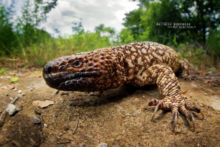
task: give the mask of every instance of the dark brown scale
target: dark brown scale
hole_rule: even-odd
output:
[[[82,68],[78,71],[83,72],[85,72],[85,70],[86,69]]]
[[[87,64],[89,65],[87,66],[93,66],[93,63],[91,62]]]
[[[60,71],[64,71],[66,67],[67,66],[61,65],[59,68]]]
[[[99,65],[100,64],[96,63],[95,62],[94,67],[99,67]]]
[[[68,63],[71,63],[75,61],[74,59],[70,59],[69,61],[68,59]]]

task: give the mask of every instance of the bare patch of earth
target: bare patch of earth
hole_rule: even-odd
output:
[[[88,147],[92,146],[105,145],[117,147],[132,146],[190,146],[194,147],[205,146],[212,146],[210,147],[220,146],[220,87],[214,87],[199,81],[187,81],[180,79],[181,87],[183,91],[188,91],[184,94],[188,97],[188,100],[200,107],[205,116],[204,120],[200,120],[198,115],[195,120],[196,130],[193,132],[185,120],[181,117],[179,117],[175,135],[170,128],[171,112],[164,114],[158,112],[154,123],[150,119],[155,108],[147,106],[147,102],[153,98],[159,98],[159,94],[156,86],[147,86],[143,88],[125,87],[106,91],[100,96],[96,93],[72,92],[61,92],[56,95],[56,90],[48,87],[45,83],[40,73],[35,70],[19,69],[21,70],[11,71],[0,78],[0,111],[4,110],[10,102],[10,100],[18,96],[20,97],[15,104],[19,110],[14,116],[6,116],[5,123],[0,129],[0,146],[6,147],[11,146],[35,146],[46,147],[51,146],[55,147],[68,146],[83,146]],[[54,104],[43,109],[37,108],[31,103],[37,100],[53,100]],[[19,81],[15,84],[11,84],[8,76],[13,76],[15,75],[19,77]]]

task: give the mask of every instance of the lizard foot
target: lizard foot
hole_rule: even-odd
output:
[[[190,103],[185,101],[186,98],[182,96],[174,97],[168,97],[168,96],[161,100],[153,99],[149,101],[148,105],[151,106],[156,106],[154,112],[152,116],[152,122],[154,119],[154,117],[157,111],[160,110],[166,111],[170,111],[172,112],[171,125],[172,131],[175,132],[175,127],[178,119],[179,113],[180,113],[185,116],[186,120],[192,122],[192,131],[194,131],[195,130],[194,117],[193,113],[191,111],[199,113],[203,116],[202,117],[201,119],[205,118],[204,117],[202,113],[199,108],[195,106]]]

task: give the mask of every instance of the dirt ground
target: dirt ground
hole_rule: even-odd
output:
[[[7,147],[15,146],[16,147],[32,146],[49,147],[85,147],[102,146],[115,147],[158,146],[173,147],[171,146],[207,147],[205,146],[214,147],[220,146],[220,87],[215,87],[199,81],[187,81],[179,79],[183,91],[188,91],[184,94],[188,96],[188,100],[200,107],[205,116],[204,120],[199,119],[200,115],[195,119],[196,128],[194,132],[191,129],[189,124],[185,121],[183,117],[179,117],[177,126],[176,133],[172,132],[170,126],[171,113],[164,113],[158,112],[154,123],[150,119],[155,108],[147,106],[147,102],[154,97],[159,98],[159,94],[156,86],[147,86],[142,88],[124,87],[106,91],[101,96],[96,93],[72,92],[60,92],[57,94],[55,89],[49,88],[45,83],[41,75],[41,69],[20,69],[9,72],[0,77],[0,112],[4,111],[11,99],[16,97],[20,97],[15,104],[17,106],[18,112],[12,116],[6,116],[4,125],[0,129],[0,146]],[[52,100],[54,104],[42,109],[32,105],[35,100]],[[18,76],[19,80],[14,84],[10,83],[10,76]]]

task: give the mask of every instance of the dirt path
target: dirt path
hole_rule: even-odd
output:
[[[61,92],[56,95],[56,90],[49,88],[43,80],[40,72],[20,69],[20,71],[12,71],[0,78],[0,112],[5,109],[11,98],[20,96],[20,99],[15,103],[19,111],[13,116],[7,116],[4,124],[0,129],[0,146],[16,146],[20,147],[27,146],[55,147],[76,146],[82,147],[99,146],[103,147],[107,145],[111,147],[136,146],[186,146],[198,147],[203,146],[220,146],[220,87],[213,87],[198,81],[185,81],[180,79],[181,86],[183,91],[187,91],[186,96],[194,103],[201,107],[205,117],[204,120],[195,119],[196,129],[193,133],[185,120],[180,117],[178,121],[176,134],[172,133],[170,129],[170,123],[171,113],[167,113],[163,115],[157,112],[156,122],[152,122],[151,119],[153,108],[147,106],[147,101],[155,97],[159,97],[159,94],[155,86],[150,86],[139,89],[135,89],[131,87],[124,87],[117,89],[107,91],[101,96],[97,96],[97,93],[70,92],[71,93]],[[37,100],[52,100],[54,104],[43,109],[37,108],[31,103]],[[9,76],[17,75],[20,80],[15,84],[10,84]]]

